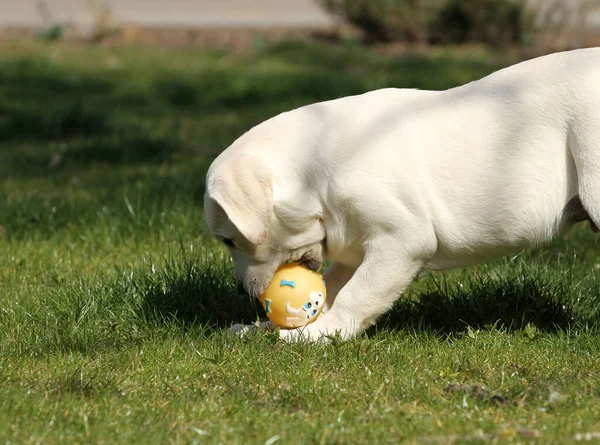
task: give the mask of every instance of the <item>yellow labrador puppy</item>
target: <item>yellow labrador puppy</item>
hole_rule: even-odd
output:
[[[226,244],[234,261],[237,281],[253,298],[261,294],[279,265],[288,260],[300,260],[316,271],[326,257],[333,262],[326,272],[328,295],[326,311],[316,322],[298,330],[280,330],[280,336],[291,341],[301,337],[313,340],[335,333],[346,339],[355,336],[386,312],[422,268],[445,269],[475,264],[543,243],[578,221],[589,219],[595,229],[600,223],[600,49],[585,49],[549,55],[512,66],[469,84],[444,91],[384,89],[307,106],[275,116],[245,133],[220,155],[210,167],[206,180],[205,211],[209,230]]]

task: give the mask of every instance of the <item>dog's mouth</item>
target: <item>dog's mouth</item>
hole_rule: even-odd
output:
[[[299,261],[300,265],[304,266],[313,271],[318,272],[322,268],[324,261],[323,257],[321,253],[314,250],[310,250],[312,251],[305,252],[301,257]]]
[[[270,283],[277,268],[276,266],[275,269],[267,271],[263,269],[257,274],[253,276],[247,276],[244,280],[237,284],[237,290],[240,295],[247,295],[254,299],[255,298],[259,298],[264,292]],[[287,261],[294,261],[307,268],[318,273],[324,264],[324,260],[321,247],[319,244],[318,246],[302,253],[299,257],[294,255],[288,258]],[[270,275],[268,279],[266,275]]]

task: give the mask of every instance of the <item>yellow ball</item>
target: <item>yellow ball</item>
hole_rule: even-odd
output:
[[[326,297],[326,285],[321,275],[295,263],[281,265],[275,273],[268,287],[260,297],[261,302],[271,322],[280,327],[287,328],[295,328],[304,326],[316,320],[322,310]]]

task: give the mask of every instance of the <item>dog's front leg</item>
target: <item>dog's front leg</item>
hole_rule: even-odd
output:
[[[369,249],[362,263],[347,283],[339,292],[329,310],[318,318],[315,322],[302,328],[290,330],[280,330],[280,337],[289,341],[303,339],[314,341],[330,335],[338,335],[343,339],[350,339],[374,323],[377,318],[391,308],[394,302],[410,283],[415,274],[422,268],[423,262],[405,253],[398,253],[402,248],[396,243],[377,249]],[[398,247],[395,253],[388,247]]]

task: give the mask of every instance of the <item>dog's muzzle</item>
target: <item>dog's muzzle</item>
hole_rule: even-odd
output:
[[[251,278],[250,280],[245,280],[240,284],[237,285],[237,289],[240,294],[248,296],[252,298],[259,298],[264,292],[269,283],[268,282],[264,283],[256,278]]]

